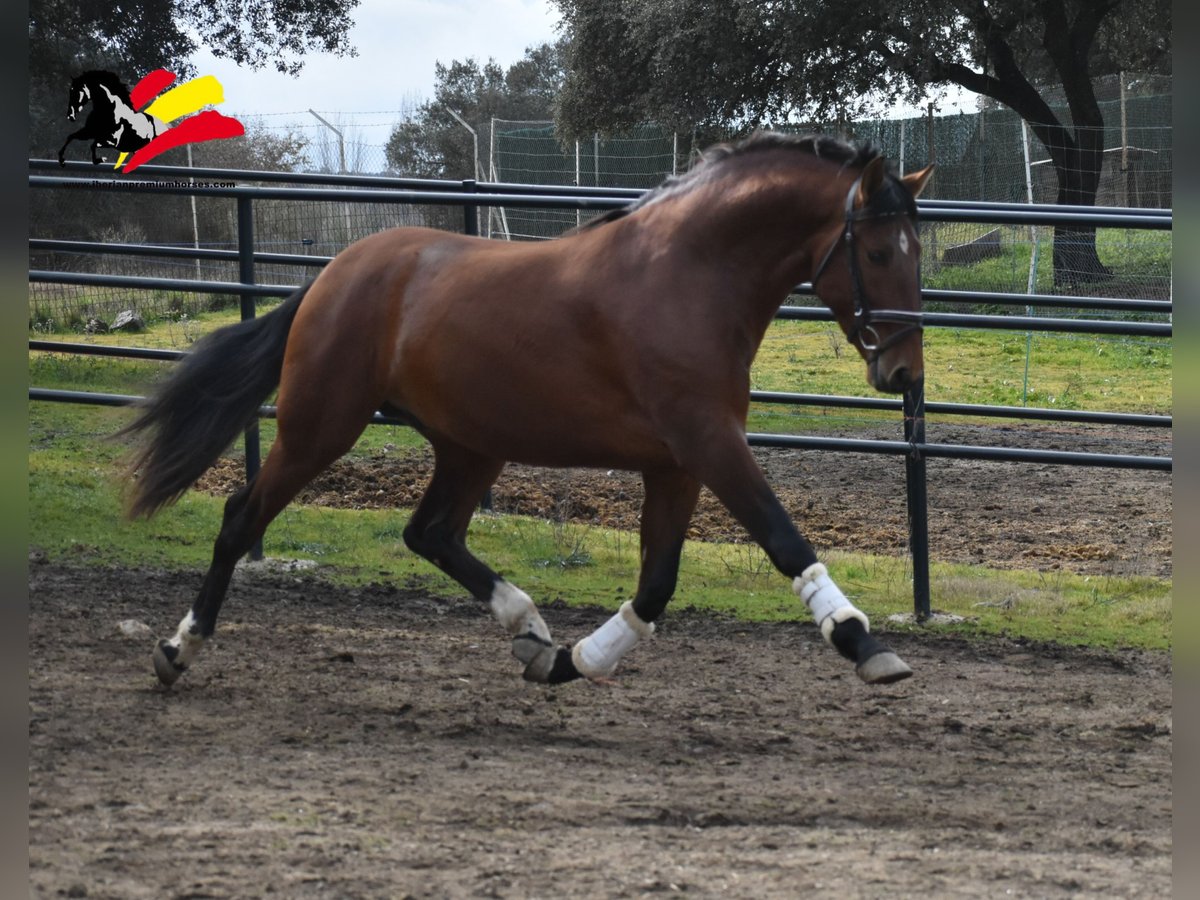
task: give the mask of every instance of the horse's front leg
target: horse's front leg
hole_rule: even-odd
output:
[[[61,167],[65,167],[66,161],[65,156],[65,152],[69,144],[74,141],[85,139],[91,135],[86,126],[70,134],[63,143],[58,152],[58,160]],[[93,156],[95,152],[93,143]]]
[[[476,599],[488,603],[497,619],[512,637],[512,653],[524,667],[524,679],[535,682],[555,684],[577,679],[579,675],[572,663],[570,649],[554,644],[547,626],[529,595],[503,578],[470,552],[466,545],[467,530],[475,509],[503,467],[503,461],[483,456],[445,440],[435,440],[435,464],[433,477],[403,534],[406,545],[464,586]]]
[[[805,603],[826,641],[844,657],[855,663],[857,673],[864,682],[875,684],[891,683],[909,677],[913,670],[890,649],[870,634],[868,616],[852,604],[832,579],[807,540],[800,534],[770,487],[753,457],[740,427],[733,427],[724,436],[706,444],[692,441],[684,452],[690,460],[689,467],[713,492],[764,549],[775,566],[793,581],[793,590]]]
[[[640,641],[652,634],[654,621],[661,615],[674,592],[685,533],[698,497],[700,484],[682,469],[649,470],[643,474],[645,491],[640,534],[642,563],[636,595],[594,633],[576,644],[572,651],[572,662],[580,674],[593,680],[604,680],[612,674],[621,658]]]

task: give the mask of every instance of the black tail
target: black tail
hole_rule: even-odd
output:
[[[178,499],[203,474],[240,433],[256,420],[258,409],[280,382],[285,347],[295,315],[310,285],[305,285],[269,314],[219,329],[203,339],[175,368],[167,380],[142,404],[140,416],[119,434],[150,433],[149,442],[136,453],[131,466],[134,482],[128,509],[129,517],[149,516]]]

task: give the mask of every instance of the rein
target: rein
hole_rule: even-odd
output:
[[[845,225],[841,236],[835,239],[823,256],[810,281],[814,289],[838,246],[845,244],[854,300],[854,324],[848,335],[848,340],[852,343],[857,339],[863,349],[869,352],[872,360],[914,332],[923,332],[923,313],[902,310],[872,309],[867,301],[858,260],[853,226],[856,221],[886,218],[905,214],[900,212],[868,214],[865,208],[854,210],[854,200],[862,180],[861,174],[850,187],[845,200]],[[874,326],[875,322],[907,325],[886,338],[881,337]]]

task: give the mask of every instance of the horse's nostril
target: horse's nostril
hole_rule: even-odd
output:
[[[909,387],[912,383],[911,373],[908,367],[902,366],[893,371],[891,378],[892,384],[896,387],[902,389]]]

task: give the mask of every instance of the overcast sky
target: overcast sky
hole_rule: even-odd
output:
[[[397,117],[393,112],[433,97],[435,63],[474,58],[482,63],[491,57],[505,67],[523,57],[526,48],[557,39],[558,10],[547,0],[364,0],[350,13],[355,23],[349,36],[359,55],[352,58],[313,53],[305,57],[305,67],[297,78],[269,70],[251,71],[202,51],[193,57],[199,75],[214,74],[225,88],[225,100],[219,111],[237,117],[263,116],[263,123],[272,126],[293,122],[302,127],[322,127],[306,111],[310,108],[322,114],[344,114],[335,124],[352,124],[366,143],[383,144]]]

